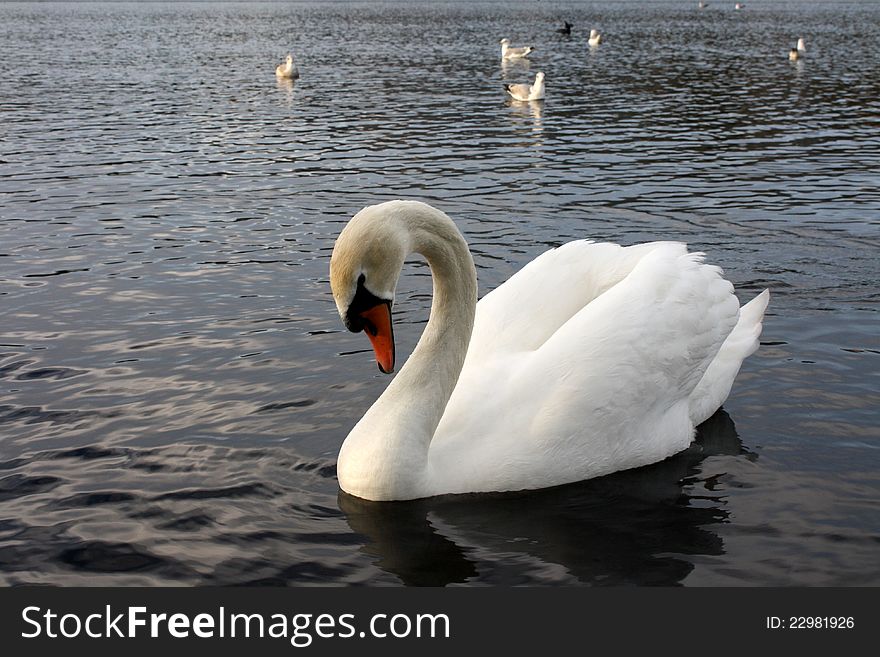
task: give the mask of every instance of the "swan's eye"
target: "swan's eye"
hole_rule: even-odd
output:
[[[377,306],[383,304],[390,304],[390,301],[382,299],[368,290],[365,284],[366,279],[364,274],[361,274],[358,279],[357,287],[355,295],[346,312],[344,319],[345,326],[350,331],[355,332],[359,332],[366,329],[369,334],[375,336],[378,330],[376,326],[368,319],[362,316],[364,313]]]

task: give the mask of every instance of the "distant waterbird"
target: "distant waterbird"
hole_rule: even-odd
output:
[[[539,71],[536,75],[534,84],[511,84],[505,85],[505,89],[512,98],[519,101],[524,101],[543,100],[545,96],[544,73]]]
[[[288,53],[288,54],[284,63],[278,65],[275,70],[275,77],[287,79],[294,79],[299,77],[299,72],[294,62],[292,54]]]
[[[602,38],[601,34],[595,29],[591,29],[590,35],[588,41],[589,46],[594,47],[598,46],[601,42]]]
[[[735,10],[740,10],[744,8],[745,6],[744,4],[740,3],[736,3],[734,7]]]
[[[574,25],[564,20],[564,26],[556,30],[557,33],[562,34],[568,36],[571,34],[571,29]]]
[[[516,47],[511,47],[509,39],[504,38],[500,40],[501,48],[501,55],[502,59],[520,59],[528,56],[534,49],[532,46]]]
[[[803,57],[806,53],[806,49],[804,40],[802,37],[798,39],[796,47],[791,48],[789,52],[789,57],[790,61],[796,61]]]

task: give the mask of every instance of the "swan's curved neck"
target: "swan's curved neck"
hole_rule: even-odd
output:
[[[343,445],[337,466],[340,484],[349,493],[375,500],[426,495],[430,493],[421,489],[428,484],[428,453],[430,444],[462,369],[473,327],[477,294],[476,271],[467,244],[455,225],[446,215],[420,203],[408,212],[398,215],[399,229],[406,232],[411,253],[423,254],[432,270],[433,297],[429,321],[413,353],[382,395],[354,428]]]

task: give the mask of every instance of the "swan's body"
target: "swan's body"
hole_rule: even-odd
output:
[[[770,295],[765,291],[741,309],[729,282],[680,243],[658,242],[628,247],[577,240],[544,253],[477,303],[476,271],[465,240],[448,216],[424,203],[393,201],[363,209],[349,222],[337,240],[331,260],[331,284],[338,309],[351,330],[367,329],[382,369],[393,368],[393,349],[383,340],[390,331],[390,306],[403,261],[413,251],[426,256],[435,286],[430,320],[408,362],[349,434],[340,451],[337,468],[340,487],[350,494],[372,500],[405,500],[442,494],[530,489],[560,485],[659,461],[689,446],[697,424],[710,417],[726,398],[743,359],[757,349],[763,313]]]
[[[593,47],[597,46],[601,43],[602,37],[600,33],[596,29],[592,29],[589,37],[588,42],[589,46]]]
[[[284,63],[278,65],[275,70],[276,77],[280,78],[291,79],[298,78],[299,74],[298,70],[294,62],[292,54],[288,54]]]
[[[504,38],[500,40],[501,46],[501,55],[502,59],[510,60],[513,59],[520,59],[528,56],[534,49],[532,46],[516,47],[511,47],[509,39]]]
[[[505,89],[510,96],[516,100],[521,101],[526,101],[543,100],[545,96],[544,72],[537,72],[534,84],[511,84],[505,85]]]

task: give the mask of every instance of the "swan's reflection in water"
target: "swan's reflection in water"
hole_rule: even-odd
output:
[[[688,494],[686,489],[700,478],[701,463],[707,456],[734,455],[756,458],[742,447],[732,420],[722,409],[700,427],[697,439],[688,450],[659,464],[557,488],[521,493],[452,496],[402,503],[371,503],[339,492],[339,504],[352,530],[367,537],[362,550],[373,558],[378,567],[398,577],[404,584],[437,586],[465,582],[479,573],[481,581],[492,582],[491,573],[484,572],[505,559],[522,570],[524,563],[539,571],[556,573],[556,580],[601,585],[676,585],[694,568],[689,555],[723,555],[723,540],[710,527],[727,519],[723,498]],[[548,580],[538,575],[533,579],[523,578],[523,585]]]

